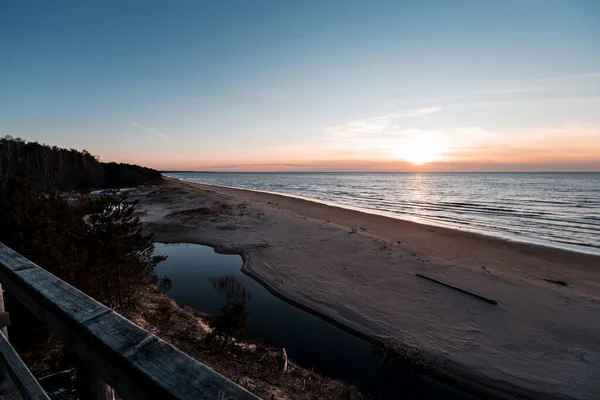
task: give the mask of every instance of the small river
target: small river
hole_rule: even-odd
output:
[[[171,244],[155,243],[155,253],[169,257],[155,269],[159,278],[168,276],[173,283],[167,294],[181,306],[186,305],[203,312],[213,315],[219,314],[221,307],[231,300],[245,300],[249,314],[246,329],[246,336],[251,339],[264,339],[269,345],[279,348],[285,348],[291,361],[303,367],[352,384],[362,390],[384,399],[441,399],[458,400],[473,398],[456,390],[443,385],[399,363],[391,363],[375,354],[370,343],[312,314],[298,308],[276,297],[250,277],[241,272],[242,260],[239,255],[223,255],[215,253],[211,247],[192,244]]]

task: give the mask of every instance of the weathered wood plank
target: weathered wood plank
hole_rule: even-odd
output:
[[[49,398],[14,349],[3,335],[0,335],[0,361],[5,370],[23,398],[31,400],[49,400]]]
[[[8,291],[74,352],[77,357],[88,365],[124,399],[256,399],[257,397],[195,360],[176,349],[34,264],[4,245],[0,243],[0,280]]]

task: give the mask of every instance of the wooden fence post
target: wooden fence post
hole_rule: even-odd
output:
[[[76,388],[79,400],[115,400],[115,394],[113,389],[109,386],[88,366],[79,359],[76,369]]]
[[[0,283],[0,313],[5,313],[5,306],[4,302],[2,285]],[[0,382],[4,381],[7,377],[7,373],[6,373],[5,369],[0,367]],[[7,327],[1,327],[0,331],[4,336],[8,342],[8,336]]]
[[[5,313],[5,306],[4,302],[2,285],[0,283],[0,313]],[[5,326],[1,328],[2,335],[3,334],[4,335],[7,340],[8,340],[8,336],[7,327]]]

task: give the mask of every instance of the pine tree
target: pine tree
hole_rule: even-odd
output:
[[[97,208],[95,212],[86,217],[88,228],[86,239],[86,247],[91,250],[87,261],[95,267],[98,278],[96,284],[97,296],[109,306],[118,308],[130,306],[134,297],[139,289],[154,280],[154,267],[165,258],[154,255],[154,240],[152,235],[143,235],[139,217],[135,215],[135,205],[123,197],[115,195],[100,196],[93,206]]]
[[[115,308],[131,307],[140,291],[150,283],[155,282],[154,267],[165,258],[154,255],[154,236],[143,234],[140,219],[135,214],[135,205],[123,197],[112,195],[92,199],[85,207],[75,207],[57,196],[40,195],[24,180],[12,177],[0,181],[0,205],[3,211],[0,215],[0,241],[7,245],[55,275],[109,306]]]

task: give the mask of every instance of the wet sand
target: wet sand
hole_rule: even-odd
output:
[[[496,396],[510,398],[517,395],[533,398],[600,398],[600,287],[600,257],[530,244],[517,243],[472,233],[420,224],[326,205],[306,200],[266,193],[185,182],[167,178],[158,190],[140,197],[139,209],[145,229],[154,232],[158,241],[199,243],[210,245],[222,252],[242,254],[244,261],[243,270],[279,295],[361,334],[390,344],[449,378]],[[452,286],[453,288],[419,277],[416,273]],[[497,302],[493,304],[469,294],[475,294]]]

